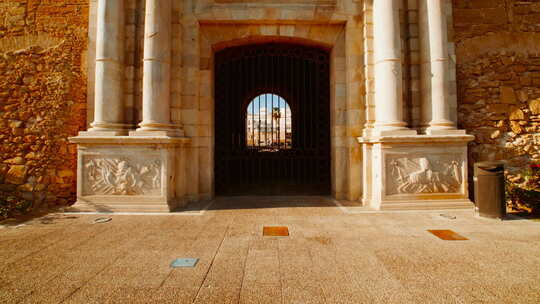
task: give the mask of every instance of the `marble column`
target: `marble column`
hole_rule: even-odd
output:
[[[373,133],[381,135],[388,134],[415,134],[415,131],[406,128],[406,124],[403,120],[402,69],[402,56],[399,17],[399,2],[394,0],[378,0],[373,2],[374,38],[374,49],[375,91],[375,106],[376,120],[374,126]]]
[[[125,16],[123,0],[98,0],[98,6],[96,40],[95,81],[95,92],[94,119],[89,130],[89,135],[96,135],[101,132],[104,135],[123,135],[127,133],[128,125],[124,123],[124,113],[125,111],[123,102],[124,94],[123,90],[124,76],[124,54],[125,50],[124,46],[125,36],[124,24]]]
[[[452,120],[449,96],[449,63],[447,29],[446,17],[444,11],[444,0],[420,0],[420,17],[421,55],[423,60],[422,69],[422,91],[424,98],[422,103],[423,121],[423,127],[427,134],[446,133],[452,130],[456,130],[456,125]]]
[[[135,135],[181,135],[178,127],[171,124],[170,117],[171,49],[172,35],[171,37],[172,4],[171,0],[146,0],[146,9],[144,43],[143,89],[143,120],[140,124]]]

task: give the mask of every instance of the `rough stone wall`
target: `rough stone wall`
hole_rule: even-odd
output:
[[[86,84],[85,55],[87,44],[88,0],[9,0],[0,2],[0,191],[2,196],[14,195],[34,202],[34,208],[45,203],[49,205],[64,205],[74,200],[76,195],[76,146],[69,144],[67,138],[84,129],[86,121]]]
[[[540,160],[540,27],[540,0],[453,0],[456,50],[457,56],[458,109],[460,127],[477,137],[469,148],[469,162],[488,160],[507,160],[511,180],[518,183],[524,181],[518,172],[525,168],[533,160]]]

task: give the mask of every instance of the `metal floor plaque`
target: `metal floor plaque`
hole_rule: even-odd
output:
[[[178,258],[174,260],[173,261],[170,266],[173,268],[186,267],[195,267],[199,260],[198,258]]]
[[[451,230],[429,230],[427,231],[431,233],[434,235],[443,240],[468,240],[468,239]]]
[[[269,227],[267,226],[268,227],[263,227],[263,236],[289,236],[289,234],[288,227],[282,226]]]

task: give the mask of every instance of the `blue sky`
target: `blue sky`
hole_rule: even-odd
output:
[[[253,113],[258,114],[260,108],[265,108],[265,99],[266,103],[267,113],[271,113],[271,109],[278,106],[283,109],[288,106],[285,100],[281,97],[277,95],[273,94],[263,94],[258,96],[252,100],[248,107],[248,112],[249,114]]]

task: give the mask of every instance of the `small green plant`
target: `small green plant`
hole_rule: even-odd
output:
[[[0,196],[0,220],[28,213],[32,207],[32,203],[22,198],[10,195],[11,196]]]
[[[506,186],[506,193],[509,206],[514,210],[522,212],[524,211],[530,213],[536,214],[540,213],[540,163],[536,162],[532,162],[529,166],[523,173],[524,182],[518,185],[507,181]]]
[[[533,190],[537,190],[540,191],[540,163],[534,162],[529,165],[529,169],[527,170],[525,178],[526,182],[526,188]]]

